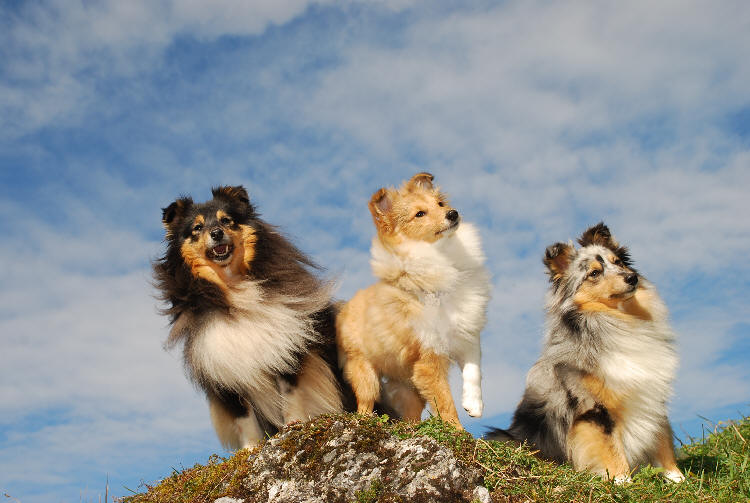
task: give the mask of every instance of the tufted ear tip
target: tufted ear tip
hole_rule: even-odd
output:
[[[389,233],[392,229],[392,220],[393,200],[391,192],[387,189],[381,188],[372,195],[368,205],[373,218],[373,220],[379,232]]]
[[[235,186],[223,186],[212,188],[212,194],[214,198],[234,200],[249,205],[250,202],[248,193],[242,185]]]
[[[193,204],[191,197],[181,197],[162,210],[162,222],[169,236],[180,223],[187,212]]]
[[[575,256],[575,249],[572,243],[564,243],[558,242],[546,248],[543,262],[547,268],[551,279],[555,281],[562,277],[567,270]]]
[[[435,187],[433,185],[434,177],[432,174],[425,172],[421,172],[416,174],[407,182],[405,186],[408,191],[417,190],[431,190]]]

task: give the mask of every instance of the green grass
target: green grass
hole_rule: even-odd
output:
[[[576,472],[568,465],[559,465],[538,459],[525,447],[516,447],[496,442],[477,439],[435,418],[416,424],[389,422],[381,417],[341,416],[324,416],[304,425],[294,426],[304,438],[324,440],[327,426],[334,420],[342,420],[354,427],[365,429],[374,437],[391,434],[403,438],[426,435],[451,448],[463,463],[478,467],[484,475],[484,482],[497,502],[653,502],[750,502],[750,418],[721,423],[705,438],[683,446],[678,452],[678,463],[688,479],[680,484],[671,483],[660,477],[658,469],[647,467],[634,474],[632,483],[620,486],[585,473]],[[145,486],[146,492],[124,499],[129,503],[197,503],[210,502],[221,496],[248,497],[239,483],[247,473],[251,451],[241,451],[228,458],[212,457],[207,464],[176,472],[155,486]],[[374,503],[379,500],[380,487],[374,486],[357,494],[357,501]]]

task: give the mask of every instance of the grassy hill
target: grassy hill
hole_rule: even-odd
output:
[[[750,418],[722,423],[707,437],[683,446],[678,451],[679,465],[688,478],[683,484],[671,484],[658,475],[659,470],[648,467],[635,474],[631,484],[619,486],[584,473],[578,473],[566,465],[560,466],[536,458],[529,449],[476,439],[466,432],[460,432],[436,418],[417,424],[390,422],[381,417],[339,416],[324,416],[310,422],[290,426],[289,447],[298,450],[302,446],[309,451],[310,470],[317,465],[318,449],[327,442],[331,423],[343,421],[349,426],[363,432],[367,438],[380,438],[389,434],[402,439],[426,435],[451,449],[465,466],[481,470],[484,484],[495,502],[653,502],[750,502]],[[257,454],[258,449],[241,451],[226,459],[214,456],[208,462],[173,474],[154,486],[146,486],[144,492],[124,499],[129,503],[209,503],[222,496],[251,499],[246,482],[250,464],[248,460]],[[381,485],[374,483],[368,490],[357,493],[357,503],[394,502],[400,500],[383,492]],[[368,447],[365,443],[357,447],[366,452]]]

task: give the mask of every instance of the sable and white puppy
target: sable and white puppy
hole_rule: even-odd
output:
[[[333,309],[329,287],[312,273],[313,263],[269,224],[260,219],[243,186],[213,188],[213,200],[197,205],[188,196],[178,199],[163,210],[167,247],[166,254],[154,264],[155,283],[168,306],[164,311],[173,323],[167,344],[184,343],[184,361],[190,377],[207,394],[213,423],[220,441],[228,448],[242,448],[254,445],[289,422],[307,419],[323,413],[343,412],[348,390],[351,411],[354,400],[338,366]]]
[[[635,271],[626,248],[619,245],[605,225],[601,223],[586,230],[578,241],[582,248],[576,250],[572,244],[557,243],[547,248],[544,259],[552,283],[547,298],[547,329],[542,355],[528,373],[526,389],[508,430],[495,430],[488,435],[489,439],[527,441],[545,457],[559,462],[570,461],[577,470],[587,470],[622,482],[629,480],[630,471],[647,462],[665,469],[664,474],[671,481],[683,481],[684,477],[676,465],[670,425],[667,416],[667,406],[678,361],[674,345],[675,336],[668,322],[668,313],[654,286]]]
[[[356,294],[342,309],[337,318],[337,340],[345,376],[353,388],[360,413],[371,413],[375,402],[380,399],[395,409],[404,419],[419,420],[426,402],[435,407],[442,417],[460,427],[448,380],[449,362],[454,361],[461,367],[463,376],[463,406],[471,416],[478,417],[482,414],[480,355],[480,332],[485,324],[490,282],[477,230],[470,224],[462,223],[458,213],[433,183],[433,175],[419,172],[399,189],[379,189],[371,198],[369,206],[377,231],[373,241],[371,265],[378,282]],[[385,388],[381,398],[381,377]]]

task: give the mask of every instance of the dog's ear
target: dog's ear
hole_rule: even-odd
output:
[[[603,246],[612,250],[619,259],[628,267],[631,265],[631,259],[627,247],[619,245],[618,241],[613,237],[608,227],[602,221],[586,230],[577,241],[582,246],[586,246],[594,244]]]
[[[546,248],[543,262],[547,268],[550,276],[550,280],[557,283],[565,273],[573,260],[575,256],[575,247],[570,243],[562,243],[558,242]]]
[[[212,188],[212,194],[214,198],[223,199],[231,201],[237,201],[246,205],[250,204],[249,196],[246,190],[243,186],[239,185],[237,186],[223,186]]]
[[[408,191],[419,190],[432,190],[434,177],[432,174],[426,172],[422,172],[413,176],[406,184],[406,188]]]
[[[588,246],[593,244],[608,247],[606,248],[616,249],[619,245],[615,239],[613,238],[609,229],[603,222],[599,222],[599,223],[591,227],[585,231],[578,240],[578,243],[582,246]]]
[[[393,204],[392,195],[388,189],[382,188],[373,194],[368,205],[375,224],[379,232],[387,234],[392,232],[394,229],[393,214],[392,216]]]
[[[167,238],[170,238],[181,223],[183,218],[193,204],[191,197],[181,197],[172,203],[167,207],[162,209],[162,221],[167,233]]]

